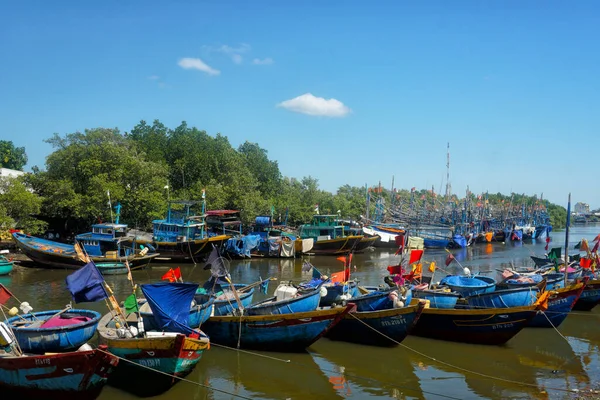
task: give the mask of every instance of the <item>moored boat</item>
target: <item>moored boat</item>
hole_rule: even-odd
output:
[[[106,383],[109,376],[118,363],[118,358],[106,352],[106,346],[101,346],[95,349],[40,355],[18,355],[6,352],[0,353],[0,392],[3,398],[10,399],[33,400],[94,400],[99,396]]]
[[[350,303],[348,305],[318,309],[314,311],[271,315],[213,316],[203,325],[203,329],[209,336],[214,343],[235,348],[292,352],[303,351],[320,338],[332,327],[339,322],[344,315],[353,309],[354,305]]]
[[[523,307],[496,309],[472,309],[466,308],[442,309],[428,308],[424,309],[417,322],[409,334],[442,340],[475,344],[496,345],[504,344],[526,327],[533,318],[539,305],[535,304],[530,306]]]
[[[322,294],[320,285],[309,291],[305,292],[301,292],[296,288],[291,285],[285,284],[280,284],[275,291],[275,296],[266,299],[260,302],[251,305],[245,309],[245,313],[250,316],[263,315],[285,314],[314,311],[319,305]]]
[[[372,311],[355,311],[344,315],[341,321],[327,332],[326,337],[331,339],[371,345],[384,346],[394,346],[403,341],[418,320],[425,306],[425,302],[415,299],[410,305],[397,308],[394,307]]]
[[[350,235],[346,236],[344,233],[344,226],[337,223],[338,215],[314,215],[311,223],[302,225],[299,229],[299,236],[303,239],[314,239],[311,253],[318,255],[332,255],[345,254],[355,250],[356,247],[362,239],[363,235]]]
[[[593,279],[588,281],[583,291],[580,296],[574,304],[573,309],[579,311],[590,311],[600,303],[600,279]]]
[[[539,294],[539,289],[535,286],[529,286],[529,287],[498,290],[492,292],[475,294],[465,298],[466,303],[471,307],[478,308],[506,308],[528,306],[534,304]]]
[[[91,339],[95,333],[101,316],[97,311],[78,309],[68,309],[64,310],[55,310],[31,313],[13,317],[7,320],[22,350],[27,353],[42,354],[49,352],[56,352],[76,350]]]
[[[548,301],[548,307],[546,311],[538,310],[535,316],[529,323],[529,327],[543,327],[547,328],[558,327],[566,318],[584,291],[586,286],[587,285],[582,282],[570,285],[564,288],[560,288],[553,291],[550,295]]]
[[[496,283],[494,279],[489,277],[474,275],[476,276],[470,276],[448,275],[440,281],[440,286],[447,286],[464,297],[471,296],[476,294],[493,292],[495,289]]]
[[[13,261],[8,259],[3,255],[1,254],[5,254],[2,252],[9,252],[5,250],[1,251],[0,252],[0,276],[9,275],[11,271],[12,272],[14,266],[14,262]]]

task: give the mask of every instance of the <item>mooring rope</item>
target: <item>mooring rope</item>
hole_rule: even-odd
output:
[[[437,359],[412,348],[401,343],[372,327],[351,313],[348,314],[369,328],[396,344],[412,352],[430,360],[457,370],[479,376],[484,378],[501,381],[518,385],[532,387],[539,389],[538,385],[530,383],[517,381],[509,379],[494,376],[474,371],[451,364]],[[576,390],[551,387],[545,387],[545,390],[552,390],[570,393],[580,393]]]

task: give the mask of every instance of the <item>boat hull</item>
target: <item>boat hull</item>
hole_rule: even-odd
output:
[[[298,352],[304,351],[340,321],[344,315],[355,307],[351,304],[346,305],[348,306],[322,309],[316,311],[281,315],[238,316],[213,316],[203,325],[203,330],[211,339],[215,343],[226,346],[238,348],[273,351]]]
[[[316,255],[332,255],[345,254],[350,252],[354,250],[360,241],[362,240],[363,236],[347,236],[345,237],[327,240],[319,240],[315,241],[312,248],[310,252]]]
[[[533,306],[505,309],[436,309],[430,308],[424,309],[418,321],[410,334],[425,337],[442,340],[460,342],[473,344],[498,345],[504,344],[526,327],[534,316],[537,306]]]
[[[395,346],[404,340],[416,323],[424,308],[424,302],[419,302],[402,308],[393,308],[385,310],[357,312],[353,312],[344,316],[340,322],[327,332],[326,337],[331,339],[369,345],[384,346]]]
[[[119,360],[114,356],[105,352],[105,346],[95,350],[46,355],[21,357],[0,357],[0,392],[3,398],[27,400],[81,400],[92,400],[97,398],[105,385],[110,374],[117,365]]]
[[[11,262],[7,263],[0,263],[0,276],[4,276],[9,274],[12,272],[13,268],[13,263]]]
[[[220,248],[232,236],[226,235],[217,235],[219,236],[210,237],[203,239],[193,240],[178,242],[153,242],[152,245],[160,255],[160,258],[169,258],[173,261],[194,260],[202,259],[204,255],[209,254],[212,250],[213,246]]]
[[[575,303],[573,309],[579,311],[590,311],[596,306],[600,303],[600,280],[591,280],[587,282],[586,286],[578,299]]]
[[[469,306],[477,308],[506,308],[528,306],[534,304],[537,299],[540,290],[535,286],[531,286],[529,287],[512,289],[498,290],[488,293],[477,294],[466,298],[466,301]]]
[[[363,236],[363,237],[356,245],[354,249],[354,252],[361,252],[365,250],[370,247],[376,247],[376,243],[380,240],[380,236],[367,237],[369,236]]]
[[[31,236],[18,233],[13,233],[13,238],[18,248],[39,267],[54,269],[71,269],[76,270],[86,264],[78,258],[73,246],[44,239],[36,238]],[[100,256],[91,256],[93,263],[119,262],[123,262],[127,261],[132,269],[136,268],[139,269],[147,265],[151,260],[159,255],[157,252],[143,256],[138,255],[125,257],[111,258]]]
[[[586,284],[580,283],[564,288],[558,289],[555,293],[550,295],[548,302],[548,307],[546,311],[538,311],[535,316],[530,322],[529,327],[533,327],[548,328],[557,327],[564,321],[583,292]]]
[[[429,300],[431,308],[452,309],[455,307],[460,296],[460,294],[453,292],[444,292],[424,290],[422,291],[417,290],[413,290],[413,296],[420,299]]]
[[[7,322],[11,327],[20,346],[23,351],[28,353],[41,354],[49,352],[59,352],[75,350],[90,340],[95,334],[101,315],[95,311],[72,309],[61,314],[61,317],[85,316],[92,319],[78,324],[45,328],[43,327],[30,327],[27,325],[21,325],[20,321],[28,321],[33,324],[37,320],[45,321],[56,315],[61,310],[56,310],[40,312],[10,318]]]

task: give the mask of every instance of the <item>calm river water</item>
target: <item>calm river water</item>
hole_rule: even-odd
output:
[[[600,377],[600,306],[590,313],[575,312],[560,326],[560,334],[552,329],[525,329],[504,346],[465,345],[410,336],[402,343],[417,353],[405,348],[376,348],[321,339],[304,354],[268,353],[245,353],[212,346],[188,379],[232,394],[222,393],[183,381],[157,399],[235,399],[236,395],[254,399],[360,399],[368,397],[378,399],[430,399],[569,398],[573,396],[564,390],[584,390],[594,386]],[[11,276],[0,279],[22,301],[27,301],[37,310],[62,308],[71,300],[63,282],[68,272],[19,267]],[[545,243],[514,243],[478,245],[454,253],[461,265],[488,276],[499,277],[498,269],[533,265],[529,255],[543,255]],[[281,280],[303,280],[311,278],[301,270],[303,260],[254,259],[229,263],[234,282],[249,283],[271,276]],[[375,250],[356,255],[353,262],[357,267],[353,275],[365,285],[381,284],[387,266],[398,261],[392,251]],[[204,282],[209,275],[202,266],[155,263],[151,268],[133,273],[137,284],[157,281],[171,267],[181,265],[185,281]],[[584,237],[590,240],[600,232],[600,225],[584,225],[571,228],[570,253],[574,253],[573,245]],[[132,288],[124,275],[106,278],[121,301],[130,293]],[[310,262],[323,272],[341,270],[341,263],[333,257],[311,257]],[[136,398],[107,386],[99,400],[122,400]],[[444,266],[445,253],[441,251],[427,251],[422,259]],[[564,245],[564,232],[553,232],[551,247]],[[103,303],[81,305],[105,313],[106,309]],[[458,273],[463,269],[455,262],[445,269],[450,273]],[[476,375],[469,370],[500,378],[496,380]],[[270,293],[274,291],[277,282],[271,282]],[[256,293],[255,301],[264,296]]]

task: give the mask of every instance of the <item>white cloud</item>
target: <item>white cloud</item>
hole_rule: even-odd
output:
[[[281,107],[291,111],[314,116],[343,117],[352,111],[348,107],[338,100],[333,98],[329,99],[314,96],[310,93],[307,93],[292,99],[277,104],[277,107]]]
[[[195,69],[206,73],[210,75],[219,75],[220,71],[211,67],[204,63],[201,59],[197,58],[183,58],[179,60],[178,65],[184,69]]]
[[[274,63],[273,59],[269,57],[262,59],[257,58],[253,59],[253,61],[252,63],[256,65],[270,65]]]
[[[160,78],[160,77],[156,75],[151,75],[153,76],[149,76],[148,79],[151,80],[159,80]]]
[[[224,54],[230,58],[236,64],[241,64],[243,61],[243,54],[247,53],[251,51],[251,46],[247,44],[243,43],[238,46],[234,47],[227,45],[222,45],[218,47],[208,46],[203,46],[203,48],[207,53],[215,52]]]
[[[241,64],[243,59],[243,57],[239,54],[232,54],[231,57],[232,61],[237,64]]]

